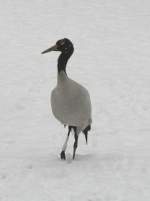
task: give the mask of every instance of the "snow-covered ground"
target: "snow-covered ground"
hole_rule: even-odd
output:
[[[0,24],[0,56],[0,137],[0,201],[121,201],[150,201],[150,196],[150,11],[150,2],[146,0],[115,0],[92,0],[81,1],[65,0],[7,0],[1,1]],[[51,112],[49,100],[51,90],[56,85],[56,61],[58,56],[56,52],[41,56],[40,52],[51,46],[59,39],[67,37],[73,41],[75,48],[75,52],[68,64],[68,75],[88,88],[90,92],[93,106],[93,123],[88,146],[85,145],[84,136],[80,136],[76,160],[71,161],[73,136],[69,144],[66,161],[61,161],[59,155],[67,130],[55,120]]]

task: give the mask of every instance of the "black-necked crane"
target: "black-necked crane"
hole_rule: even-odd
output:
[[[58,63],[57,68],[58,68],[57,83],[56,87],[52,90],[51,97],[51,103],[52,111],[56,119],[58,120],[64,125],[68,126],[68,131],[67,136],[60,155],[62,159],[66,159],[65,153],[67,146],[67,144],[71,130],[75,131],[74,132],[74,136],[75,140],[73,148],[73,160],[75,157],[75,155],[78,144],[78,137],[81,132],[83,132],[85,136],[86,141],[87,143],[88,136],[88,132],[91,128],[92,119],[91,114],[91,102],[88,90],[78,83],[69,78],[66,72],[66,65],[69,59],[73,53],[74,49],[72,42],[69,39],[65,38],[64,39],[58,40],[55,45],[48,49],[42,52],[42,54],[52,51],[60,51],[61,53],[58,59]]]

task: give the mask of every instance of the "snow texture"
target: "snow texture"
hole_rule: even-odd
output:
[[[150,196],[150,12],[150,1],[146,0],[104,0],[82,0],[78,1],[68,0],[7,0],[1,1],[0,26],[1,57],[0,62],[0,137],[0,201],[121,201],[150,201]],[[89,89],[93,107],[93,119],[92,130],[89,136],[89,143],[86,147],[84,136],[80,135],[76,161],[71,160],[72,152],[73,136],[71,136],[67,152],[67,161],[61,161],[59,155],[67,130],[53,117],[50,107],[50,93],[56,84],[57,73],[56,64],[58,53],[54,52],[44,55],[39,53],[52,45],[59,39],[69,37],[74,42],[75,52],[68,64],[67,71],[69,76]]]

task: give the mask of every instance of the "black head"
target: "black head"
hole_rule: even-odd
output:
[[[46,50],[42,52],[42,54],[52,51],[59,51],[65,54],[69,54],[67,53],[72,54],[74,50],[74,48],[72,43],[69,39],[65,38],[64,39],[58,40],[55,45],[50,48],[49,48]]]

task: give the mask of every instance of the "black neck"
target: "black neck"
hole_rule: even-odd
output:
[[[58,73],[61,73],[59,72],[64,71],[66,74],[66,67],[67,63],[73,52],[74,51],[69,51],[67,52],[62,52],[59,57],[58,60]]]

